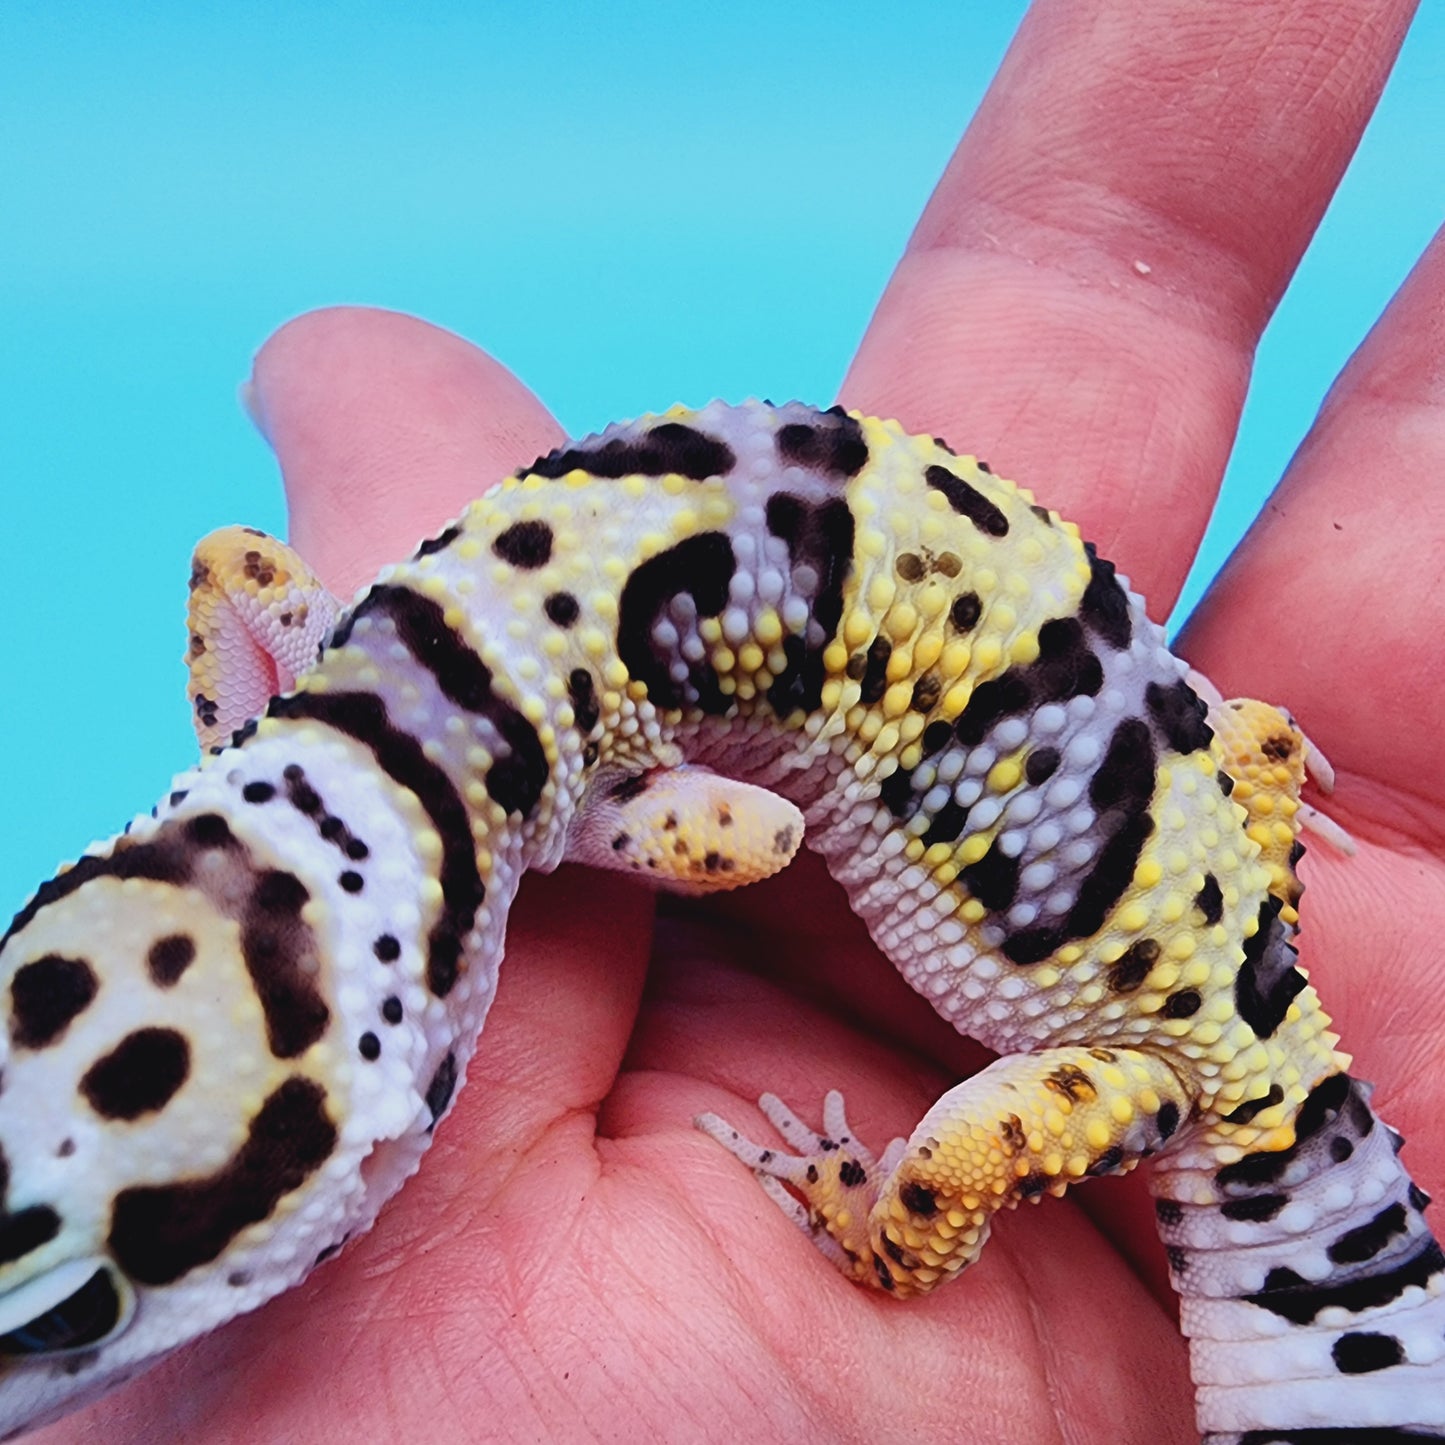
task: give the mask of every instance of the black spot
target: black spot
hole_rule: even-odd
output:
[[[187,834],[194,845],[202,850],[213,850],[230,848],[235,844],[235,840],[225,819],[219,815],[207,813],[192,818],[186,825]]]
[[[1260,745],[1260,750],[1265,757],[1273,761],[1284,761],[1290,758],[1294,750],[1294,739],[1288,734],[1274,736],[1265,740]]]
[[[1112,1146],[1099,1155],[1086,1169],[1086,1174],[1097,1177],[1109,1174],[1116,1170],[1124,1161],[1124,1150],[1118,1146]]]
[[[1220,1211],[1224,1218],[1235,1221],[1262,1222],[1271,1221],[1289,1201],[1286,1195],[1275,1193],[1266,1193],[1226,1201],[1221,1204]]]
[[[933,756],[944,749],[953,738],[953,723],[942,720],[938,720],[927,725],[924,730],[921,739],[922,756],[926,758]]]
[[[786,493],[774,493],[766,502],[766,520],[769,531],[786,543],[792,569],[808,568],[817,580],[806,637],[790,636],[782,640],[786,664],[768,690],[769,705],[780,718],[799,710],[812,713],[820,706],[824,676],[823,653],[835,635],[842,615],[844,585],[851,571],[856,522],[845,500],[836,497],[820,504]]]
[[[956,597],[950,608],[949,616],[951,624],[958,632],[968,632],[976,625],[981,615],[982,607],[981,601],[977,593],[970,591]]]
[[[1266,1094],[1243,1102],[1230,1112],[1223,1116],[1228,1123],[1245,1124],[1250,1122],[1261,1112],[1282,1102],[1284,1095],[1282,1087],[1277,1084],[1272,1084]],[[1351,1145],[1348,1152],[1352,1152]]]
[[[961,870],[959,877],[975,898],[991,911],[1000,912],[1011,906],[1017,893],[1020,866],[1018,858],[1003,854],[995,840],[983,857]]]
[[[900,578],[907,582],[916,583],[922,580],[926,574],[925,564],[918,554],[906,551],[899,554],[895,560],[895,570]]]
[[[1067,926],[1071,937],[1088,937],[1100,930],[1109,911],[1131,885],[1138,859],[1155,824],[1146,810],[1126,816],[1118,830],[1099,851],[1093,868],[1080,884],[1074,905],[1067,916]]]
[[[401,949],[399,941],[392,935],[386,934],[378,937],[373,944],[373,952],[380,962],[389,963],[396,961],[400,956]]]
[[[1223,897],[1221,888],[1215,876],[1211,873],[1206,873],[1203,885],[1195,898],[1195,906],[1199,908],[1206,924],[1211,925],[1216,924],[1221,920],[1223,912]]]
[[[10,988],[12,1009],[11,1036],[17,1047],[39,1049],[56,1042],[72,1022],[95,999],[100,983],[87,961],[49,954],[21,966],[12,978]]]
[[[428,937],[427,977],[429,986],[439,998],[451,990],[458,974],[463,939],[472,926],[476,910],[486,893],[478,872],[468,813],[458,792],[446,773],[426,756],[418,739],[392,726],[382,699],[367,693],[299,693],[271,703],[271,715],[313,718],[365,743],[389,777],[415,794],[443,842],[443,853],[440,874],[444,906]],[[488,774],[489,789],[497,765]]]
[[[584,668],[576,668],[568,676],[568,695],[573,707],[577,729],[584,736],[591,732],[600,718],[600,708],[592,675]]]
[[[1405,1206],[1397,1202],[1381,1210],[1367,1223],[1346,1232],[1330,1245],[1327,1252],[1331,1261],[1337,1264],[1361,1263],[1374,1257],[1387,1247],[1396,1236],[1408,1232]]]
[[[385,1022],[392,1025],[400,1024],[404,1016],[403,1004],[397,996],[390,996],[385,999],[381,1008],[381,1014]]]
[[[1335,1118],[1351,1096],[1353,1082],[1348,1074],[1337,1073],[1327,1077],[1313,1088],[1300,1108],[1295,1120],[1296,1143],[1282,1150],[1256,1152],[1222,1168],[1214,1175],[1220,1187],[1271,1185],[1280,1178],[1305,1143]]]
[[[1008,534],[1009,524],[1003,512],[974,487],[946,468],[939,466],[929,466],[924,476],[928,486],[942,493],[953,510],[971,522],[986,535],[1001,538]]]
[[[1068,935],[1064,928],[1056,926],[1041,926],[1018,930],[1005,939],[1002,952],[1014,963],[1020,965],[1029,965],[1040,962],[1051,955],[1068,940]]]
[[[925,713],[930,712],[937,703],[942,690],[942,683],[936,675],[929,673],[918,679],[913,688],[910,698],[910,709],[916,712]]]
[[[905,1208],[917,1215],[929,1218],[936,1213],[938,1208],[935,1195],[932,1191],[915,1181],[907,1181],[900,1188],[899,1197]]]
[[[1244,959],[1236,976],[1235,992],[1237,1009],[1241,1017],[1262,1038],[1269,1038],[1284,1021],[1292,1001],[1306,986],[1306,980],[1294,965],[1297,954],[1289,940],[1289,931],[1279,918],[1282,900],[1268,896],[1260,906],[1256,931],[1244,944]]]
[[[1040,1173],[1030,1173],[1017,1180],[1016,1188],[1020,1198],[1025,1199],[1039,1196],[1048,1188],[1049,1180],[1047,1175]]]
[[[841,478],[852,477],[867,463],[869,453],[859,422],[845,414],[840,417],[835,412],[827,423],[809,424],[794,423],[783,426],[777,433],[776,444],[780,461]]]
[[[1026,781],[1033,786],[1038,786],[1053,776],[1059,765],[1061,758],[1059,749],[1048,746],[1041,746],[1032,750],[1025,761],[1024,770]]]
[[[547,564],[552,555],[553,535],[551,527],[544,521],[535,520],[515,522],[498,535],[493,544],[493,551],[501,559],[522,570],[535,570]]]
[[[1080,623],[1074,618],[1060,618],[1044,623],[1039,632],[1039,656],[1027,666],[1013,668],[975,688],[955,727],[957,738],[967,746],[976,745],[997,722],[1009,716],[1022,714],[1048,702],[1061,702],[1078,695],[1095,695],[1102,685],[1103,673],[1098,657],[1089,649]]]
[[[618,654],[633,678],[645,684],[651,701],[660,708],[681,708],[688,699],[682,687],[672,676],[673,652],[659,650],[652,637],[654,625],[676,596],[689,594],[700,617],[716,617],[727,603],[729,583],[737,567],[731,540],[725,533],[713,531],[693,535],[639,565],[628,578],[621,592],[617,637]],[[699,707],[715,716],[726,712],[731,705],[710,665],[705,660],[689,664],[689,686]]]
[[[839,1180],[843,1186],[851,1188],[859,1187],[866,1182],[867,1176],[866,1171],[860,1163],[852,1159],[845,1159],[839,1166]]]
[[[880,799],[895,817],[902,818],[912,811],[915,796],[912,785],[913,771],[900,767],[885,778],[880,785]]]
[[[1395,1336],[1375,1332],[1354,1332],[1341,1335],[1332,1346],[1332,1356],[1338,1370],[1345,1374],[1359,1374],[1370,1373],[1402,1364],[1405,1359],[1403,1346]]]
[[[1164,1226],[1176,1226],[1183,1221],[1183,1206],[1176,1201],[1169,1199],[1160,1198],[1155,1200],[1154,1205],[1157,1221]]]
[[[1147,684],[1145,695],[1146,705],[1165,743],[1176,752],[1186,754],[1208,748],[1214,734],[1206,722],[1208,708],[1185,680],[1180,679],[1168,686],[1155,682]]]
[[[1167,1140],[1176,1132],[1180,1121],[1180,1112],[1177,1104],[1172,1101],[1165,1101],[1161,1106],[1156,1116],[1156,1124],[1161,1138]]]
[[[873,1257],[874,1269],[880,1285],[884,1290],[891,1291],[896,1290],[896,1283],[886,1263],[878,1253],[874,1252]]]
[[[1113,648],[1121,651],[1129,646],[1132,636],[1132,627],[1128,597],[1116,576],[1114,564],[1098,558],[1092,544],[1085,544],[1091,567],[1091,578],[1080,601],[1080,615],[1087,626]]]
[[[576,621],[580,613],[580,607],[574,595],[564,591],[551,594],[546,597],[543,604],[544,611],[549,620],[560,628],[570,628]]]
[[[1190,1017],[1197,1013],[1202,1004],[1201,996],[1195,989],[1178,991],[1167,998],[1161,1010],[1163,1016],[1170,1019],[1182,1019]]]
[[[1144,938],[1131,945],[1121,957],[1111,966],[1107,978],[1108,986],[1116,992],[1131,992],[1140,986],[1157,961],[1161,951],[1160,944],[1152,938]]]
[[[120,1319],[121,1305],[110,1271],[103,1267],[94,1272],[86,1282],[64,1300],[23,1325],[0,1336],[0,1356],[18,1356],[48,1354],[64,1350],[74,1350],[97,1343],[111,1333]]]
[[[892,652],[890,641],[879,634],[869,646],[860,689],[859,701],[866,705],[872,705],[881,699],[887,687],[886,669]]]
[[[358,1041],[358,1050],[363,1059],[370,1061],[374,1061],[380,1057],[381,1049],[380,1040],[374,1032],[366,1031],[360,1037]]]
[[[358,893],[363,890],[364,880],[361,874],[351,870],[347,870],[340,875],[338,881],[343,890],[353,894]]]
[[[273,784],[265,781],[254,781],[246,783],[241,791],[244,801],[254,804],[260,804],[270,801],[275,795],[276,790]]]
[[[115,1197],[108,1243],[118,1264],[136,1283],[157,1286],[173,1283],[194,1268],[216,1259],[240,1232],[270,1216],[281,1199],[299,1187],[332,1154],[338,1133],[327,1114],[325,1092],[315,1081],[292,1077],[274,1089],[252,1121],[246,1140],[228,1163],[212,1175],[173,1184],[125,1188]]]
[[[1412,1181],[1409,1189],[1408,1198],[1412,1207],[1422,1213],[1431,1204],[1431,1197],[1422,1189]]]
[[[449,1051],[436,1070],[428,1086],[424,1098],[434,1126],[449,1105],[457,1084],[458,1072],[455,1054]]]
[[[1329,1150],[1331,1158],[1335,1163],[1343,1163],[1351,1157],[1354,1151],[1354,1146],[1351,1140],[1343,1136],[1336,1135],[1329,1142]]]
[[[1189,1267],[1189,1256],[1186,1250],[1178,1246],[1166,1246],[1166,1256],[1171,1272],[1176,1279],[1182,1277]]]
[[[80,1090],[94,1111],[104,1118],[131,1121],[162,1109],[183,1085],[190,1073],[190,1052],[185,1037],[174,1029],[149,1027],[130,1032],[113,1050],[93,1064],[80,1081]]]
[[[526,472],[553,480],[575,470],[583,470],[597,477],[614,480],[631,475],[655,477],[676,473],[697,482],[729,472],[735,464],[734,454],[725,443],[691,426],[675,422],[663,422],[632,438],[613,437],[606,442],[563,447],[537,460]]]

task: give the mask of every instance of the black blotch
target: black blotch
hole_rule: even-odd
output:
[[[254,781],[246,783],[242,790],[242,797],[247,803],[260,804],[270,801],[275,795],[276,790],[273,784],[265,781]]]
[[[981,601],[977,593],[970,591],[956,597],[950,608],[949,616],[951,624],[958,632],[968,632],[976,625],[981,615],[982,607]]]
[[[363,1059],[367,1061],[374,1061],[380,1057],[381,1049],[380,1040],[374,1032],[366,1031],[360,1037],[358,1041],[358,1050]]]
[[[861,427],[854,418],[834,413],[825,424],[821,419],[815,424],[791,423],[779,429],[776,439],[777,455],[784,462],[843,478],[854,476],[868,461],[868,450]]]
[[[1172,1101],[1165,1101],[1161,1106],[1156,1115],[1156,1124],[1161,1138],[1167,1140],[1176,1132],[1180,1121],[1180,1112],[1177,1104]]]
[[[1176,1201],[1169,1199],[1160,1198],[1155,1200],[1154,1205],[1157,1220],[1162,1226],[1177,1226],[1183,1220],[1183,1206]]]
[[[568,695],[573,707],[576,727],[585,737],[595,727],[600,717],[600,708],[592,675],[584,668],[576,668],[568,675]]]
[[[92,1065],[80,1081],[80,1090],[94,1111],[104,1118],[130,1121],[163,1108],[183,1085],[190,1073],[190,1051],[184,1035],[173,1029],[149,1027],[130,1032],[114,1049]]]
[[[1154,744],[1147,725],[1140,719],[1126,718],[1115,726],[1105,755],[1090,780],[1089,799],[1100,813],[1115,807],[1136,813],[1147,807],[1154,792],[1156,759]]]
[[[886,668],[892,652],[892,643],[880,635],[872,642],[868,650],[864,672],[861,681],[859,700],[866,705],[874,704],[881,699],[887,687]]]
[[[1267,897],[1259,909],[1256,932],[1244,942],[1244,959],[1236,976],[1235,992],[1237,1009],[1242,1019],[1262,1038],[1269,1038],[1282,1024],[1292,1001],[1306,987],[1306,980],[1294,965],[1297,954],[1290,942],[1287,929],[1278,916],[1283,904],[1279,898]]]
[[[937,703],[942,690],[942,683],[936,675],[929,673],[918,679],[912,691],[909,706],[914,712],[925,713],[930,712]]]
[[[1178,991],[1167,998],[1161,1010],[1163,1017],[1171,1019],[1182,1019],[1190,1017],[1197,1013],[1202,1004],[1201,995],[1195,990],[1190,989]]]
[[[995,840],[983,857],[961,870],[959,877],[975,898],[991,911],[1000,912],[1012,905],[1017,892],[1020,867],[1019,859],[1002,853]]]
[[[281,1199],[299,1187],[332,1154],[338,1134],[327,1115],[325,1090],[312,1080],[292,1077],[272,1092],[252,1121],[246,1140],[228,1163],[212,1175],[175,1184],[126,1188],[117,1194],[112,1211],[109,1244],[117,1263],[134,1282],[157,1286],[173,1283],[191,1270],[216,1258],[242,1230],[269,1217]]]
[[[1206,924],[1213,925],[1221,920],[1223,912],[1223,899],[1221,887],[1213,873],[1206,873],[1203,885],[1195,898],[1195,906],[1199,908]]]
[[[1165,743],[1176,752],[1185,754],[1208,748],[1214,734],[1206,722],[1207,706],[1182,677],[1169,686],[1150,681],[1145,690],[1146,705]]]
[[[725,533],[712,531],[693,535],[640,564],[627,579],[621,593],[617,631],[618,654],[633,678],[645,684],[651,701],[660,708],[681,708],[686,700],[682,686],[672,677],[673,654],[659,651],[652,639],[653,626],[675,597],[685,593],[691,597],[699,617],[715,617],[724,609],[736,563],[731,540]],[[701,709],[716,716],[726,712],[731,705],[710,665],[705,660],[689,664],[689,684]]]
[[[955,727],[958,740],[967,746],[974,746],[1003,718],[1028,712],[1048,702],[1063,702],[1077,695],[1096,695],[1102,685],[1103,673],[1099,659],[1088,646],[1081,624],[1073,617],[1053,619],[1043,624],[1039,632],[1039,656],[1026,666],[1013,668],[975,688]]]
[[[1041,746],[1032,750],[1025,761],[1024,770],[1026,781],[1033,786],[1038,786],[1053,776],[1059,765],[1061,758],[1059,749],[1049,746]]]
[[[874,1270],[881,1287],[888,1291],[892,1291],[897,1288],[891,1272],[880,1255],[876,1251],[873,1255]]]
[[[87,1008],[97,994],[100,982],[90,964],[83,960],[49,954],[19,967],[11,981],[11,1037],[17,1047],[40,1049],[57,1041],[75,1018]]]
[[[736,457],[725,443],[694,427],[676,422],[663,422],[633,438],[615,437],[602,444],[562,447],[537,460],[526,472],[553,480],[579,468],[599,478],[615,480],[632,474],[654,477],[676,473],[697,482],[725,474],[733,468]]]
[[[1132,945],[1110,969],[1107,980],[1109,987],[1116,992],[1130,992],[1140,986],[1157,961],[1161,950],[1159,942],[1151,938],[1144,938]]]
[[[853,1159],[847,1159],[840,1164],[839,1173],[840,1183],[846,1187],[852,1188],[860,1186],[866,1182],[867,1174],[862,1165]]]
[[[1217,771],[1217,782],[1224,797],[1228,798],[1232,796],[1235,784],[1235,780],[1222,768]]]
[[[925,479],[928,486],[942,493],[953,510],[971,522],[986,535],[1001,538],[1008,534],[1009,524],[1002,510],[970,484],[946,468],[939,466],[931,466],[926,469]]]
[[[560,628],[570,628],[576,621],[580,613],[580,607],[574,595],[564,591],[548,595],[543,602],[544,611],[549,620]]]
[[[895,571],[905,582],[916,583],[922,580],[926,574],[925,564],[920,556],[916,553],[906,551],[899,554],[895,560]]]
[[[1330,1245],[1327,1252],[1331,1261],[1337,1264],[1361,1263],[1379,1254],[1396,1236],[1407,1232],[1407,1219],[1405,1206],[1397,1202],[1381,1210],[1367,1223],[1346,1232]]]
[[[493,551],[501,559],[522,570],[532,570],[545,566],[552,556],[553,535],[551,527],[545,522],[538,520],[515,522],[498,535],[493,544]]]
[[[911,811],[915,796],[912,785],[913,770],[899,767],[880,784],[880,799],[895,817],[902,818]]]
[[[1336,1163],[1343,1163],[1351,1157],[1354,1151],[1354,1146],[1351,1140],[1338,1134],[1329,1141],[1329,1150],[1332,1161]]]
[[[1431,1204],[1431,1196],[1412,1181],[1409,1188],[1408,1195],[1409,1202],[1413,1208],[1422,1213]]]
[[[1121,1146],[1111,1146],[1102,1153],[1086,1169],[1086,1174],[1097,1178],[1111,1173],[1121,1165],[1124,1159],[1124,1152]]]
[[[1284,1095],[1282,1087],[1274,1083],[1264,1095],[1243,1102],[1230,1112],[1223,1116],[1227,1122],[1238,1124],[1246,1124],[1252,1121],[1258,1113],[1282,1102]],[[1352,1147],[1347,1140],[1337,1139],[1331,1143],[1344,1142],[1348,1148],[1344,1157],[1349,1157]]]
[[[442,605],[407,588],[377,584],[350,615],[336,635],[335,646],[344,645],[356,620],[371,613],[392,619],[397,636],[418,663],[430,672],[443,696],[456,705],[491,722],[507,747],[506,755],[496,758],[487,771],[485,783],[489,796],[507,811],[531,817],[549,776],[546,755],[535,728],[516,707],[493,692],[491,671],[456,629],[447,625]],[[271,715],[290,715],[283,710],[296,700],[289,698],[272,702]]]
[[[241,917],[241,952],[263,1010],[270,1048],[277,1058],[295,1058],[322,1037],[331,1016],[316,978],[316,939],[300,915],[311,894],[294,874],[270,869],[257,875]]]
[[[1025,1199],[1032,1198],[1040,1195],[1048,1188],[1049,1182],[1048,1176],[1041,1173],[1030,1173],[1018,1180],[1016,1186],[1017,1192],[1020,1198]]]
[[[1344,1374],[1358,1374],[1371,1373],[1402,1364],[1405,1359],[1404,1347],[1396,1337],[1383,1333],[1362,1331],[1343,1334],[1332,1345],[1332,1357],[1338,1370]]]
[[[1084,544],[1091,566],[1091,577],[1080,601],[1080,615],[1088,627],[1117,651],[1129,647],[1132,636],[1132,627],[1128,597],[1116,576],[1116,569],[1112,563],[1098,557],[1092,544]]]
[[[454,1053],[448,1052],[435,1072],[427,1088],[424,1098],[434,1126],[449,1105],[457,1084],[458,1070]]]
[[[392,1025],[400,1024],[404,1016],[404,1010],[401,1000],[395,996],[388,996],[384,1001],[381,1008],[381,1014],[385,1022]]]
[[[937,1204],[935,1194],[929,1189],[915,1181],[907,1181],[900,1187],[899,1196],[902,1203],[910,1212],[925,1217],[930,1217],[937,1212]]]
[[[921,840],[925,848],[937,843],[951,843],[961,835],[967,821],[969,809],[957,803],[952,797],[933,816]]]
[[[343,890],[354,894],[363,890],[364,880],[361,874],[351,870],[347,870],[340,875],[338,881]]]
[[[437,553],[445,549],[461,535],[460,528],[454,525],[448,527],[436,537],[423,541],[416,550],[413,560],[419,560],[423,557]]]
[[[627,802],[646,792],[650,784],[649,776],[646,772],[625,777],[607,791],[609,799],[619,804]]]
[[[1142,850],[1154,827],[1146,805],[1144,810],[1126,815],[1118,830],[1099,851],[1093,868],[1080,884],[1074,905],[1067,916],[1067,926],[1071,937],[1088,937],[1100,930],[1109,911],[1130,886]]]
[[[806,638],[794,635],[783,638],[785,665],[768,690],[769,705],[780,718],[800,709],[811,713],[820,706],[824,676],[823,653],[835,635],[842,615],[844,585],[851,571],[856,524],[845,500],[836,497],[820,504],[786,493],[774,493],[766,502],[766,520],[769,531],[786,543],[792,569],[807,567],[818,578]]]
[[[401,949],[399,941],[392,935],[386,934],[378,937],[373,944],[373,952],[380,962],[389,963],[396,961],[400,956]]]
[[[1266,739],[1260,745],[1260,750],[1265,757],[1273,761],[1284,761],[1290,758],[1294,750],[1294,739],[1286,733]]]
[[[1166,1246],[1166,1257],[1173,1276],[1177,1279],[1183,1276],[1189,1266],[1189,1256],[1187,1251],[1180,1246]]]
[[[1272,1220],[1289,1201],[1286,1195],[1275,1193],[1265,1193],[1224,1201],[1219,1208],[1224,1218],[1234,1221],[1261,1222]]]
[[[1296,1142],[1283,1150],[1252,1152],[1234,1163],[1223,1166],[1216,1172],[1215,1180],[1223,1190],[1236,1186],[1255,1187],[1273,1184],[1280,1178],[1303,1146],[1344,1109],[1354,1090],[1354,1081],[1346,1073],[1336,1073],[1325,1078],[1310,1091],[1295,1118]]]

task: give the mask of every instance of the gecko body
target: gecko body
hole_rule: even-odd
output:
[[[5,1022],[0,1124],[0,1427],[21,1430],[110,1388],[172,1348],[290,1286],[364,1227],[413,1170],[462,1080],[495,988],[508,908],[521,873],[572,858],[690,892],[736,886],[782,868],[807,832],[885,953],[942,1015],[1002,1055],[875,1159],[830,1094],[820,1135],[768,1095],[764,1108],[794,1153],[755,1145],[714,1115],[698,1123],[740,1157],[832,1262],[863,1285],[900,1297],[928,1291],[975,1259],[997,1210],[1152,1157],[1156,1207],[1191,1344],[1201,1430],[1214,1444],[1445,1438],[1445,1263],[1412,1185],[1295,959],[1301,734],[1274,708],[1203,701],[1125,581],[1064,521],[972,457],[842,409],[719,404],[643,418],[560,448],[497,486],[341,614],[294,553],[238,528],[204,542],[192,577],[191,697],[207,760],[178,778],[156,810],[40,887],[0,943]]]

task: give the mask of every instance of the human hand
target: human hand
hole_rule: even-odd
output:
[[[618,878],[572,870],[527,884],[513,915],[499,996],[460,1100],[415,1179],[370,1233],[296,1291],[183,1352],[140,1383],[44,1437],[237,1441],[802,1438],[1171,1443],[1194,1438],[1184,1353],[1163,1291],[1150,1210],[1136,1181],[1104,1181],[1003,1221],[968,1281],[907,1306],[850,1287],[795,1234],[738,1164],[689,1125],[709,1107],[765,1136],[745,1103],[771,1087],[807,1115],[836,1084],[866,1140],[907,1132],[935,1096],[982,1060],[894,976],[813,859],[721,907],[663,910]],[[1228,454],[1256,339],[1330,195],[1386,74],[1411,7],[1402,3],[1156,3],[1053,0],[1033,13],[913,239],[844,386],[843,400],[976,451],[1083,527],[1163,612],[1184,575]],[[1440,1129],[1445,1001],[1433,980],[1434,920],[1445,914],[1440,780],[1430,722],[1440,709],[1426,647],[1440,632],[1443,426],[1445,245],[1438,241],[1340,383],[1286,482],[1186,635],[1184,651],[1223,688],[1287,703],[1337,766],[1341,786],[1329,809],[1362,844],[1353,861],[1313,848],[1305,864],[1303,956],[1387,1116],[1415,1138],[1405,1158],[1426,1189],[1445,1182]],[[279,332],[258,357],[254,394],[288,481],[295,545],[343,592],[444,524],[473,494],[561,439],[556,423],[502,368],[454,338],[399,316],[345,310],[308,316]]]

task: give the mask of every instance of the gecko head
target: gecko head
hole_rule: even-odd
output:
[[[145,821],[41,887],[0,943],[0,1436],[48,1419],[112,1387],[160,1355],[271,1296],[300,1276],[341,1230],[320,1205],[306,1211],[338,1146],[334,1036],[339,1024],[328,1006],[320,943],[328,919],[298,878],[279,868],[217,813],[183,800],[174,812]]]

